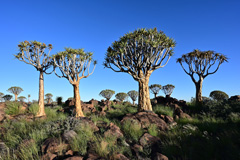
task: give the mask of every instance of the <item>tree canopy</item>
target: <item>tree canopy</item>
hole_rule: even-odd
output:
[[[175,86],[171,84],[168,84],[164,86],[163,85],[162,89],[165,95],[167,96],[171,96],[172,93],[175,87]]]
[[[23,101],[27,98],[25,96],[22,96],[18,97],[18,100],[22,102],[25,102]]]
[[[111,69],[116,72],[125,72],[130,74],[135,80],[139,80],[145,76],[148,71],[152,70],[152,71],[165,66],[173,54],[173,49],[176,43],[173,39],[168,37],[161,31],[158,32],[156,28],[152,29],[139,29],[129,33],[120,38],[119,41],[115,41],[108,49],[105,59],[104,66]],[[166,63],[163,62],[166,57]],[[142,71],[143,75],[140,74],[140,71]]]
[[[215,100],[217,101],[221,101],[226,100],[229,98],[228,94],[225,93],[225,92],[217,90],[213,91],[212,91],[209,96],[210,97]]]
[[[23,90],[21,87],[13,86],[14,87],[10,87],[7,91],[14,94],[15,95],[19,95]]]
[[[159,84],[153,84],[149,86],[149,88],[154,95],[156,99],[156,96],[162,88],[163,87]]]
[[[108,100],[112,99],[111,98],[115,93],[115,91],[108,89],[104,90],[103,90],[98,94],[101,96],[107,99]]]
[[[4,94],[3,99],[6,101],[10,101],[11,100],[13,96],[11,95],[7,95],[9,94],[5,95]]]
[[[125,93],[123,92],[119,92],[121,93],[118,93],[115,95],[116,99],[122,102],[129,96]]]
[[[134,103],[136,101],[138,96],[138,92],[134,90],[132,90],[127,93],[128,95],[132,100]]]

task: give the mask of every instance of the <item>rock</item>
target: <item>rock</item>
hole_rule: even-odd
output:
[[[121,120],[121,124],[122,124],[126,121],[128,120],[133,121],[140,123],[142,128],[145,129],[147,129],[151,124],[155,124],[159,130],[164,131],[168,130],[168,126],[167,126],[166,122],[159,117],[158,116],[158,115],[153,112],[137,112],[139,113],[132,114],[128,114]]]
[[[69,146],[69,144],[61,143],[59,139],[55,138],[49,138],[45,140],[42,146],[42,153],[46,154],[47,153],[57,153],[63,150],[68,150]]]
[[[64,154],[67,155],[73,156],[74,152],[72,150],[69,150]]]
[[[86,126],[88,126],[95,132],[99,131],[99,128],[95,125],[93,121],[86,117],[80,117],[76,118],[78,119],[82,122],[80,123]]]
[[[2,155],[6,155],[9,149],[4,142],[0,142],[0,158],[1,156]]]
[[[63,133],[62,138],[63,136],[63,140],[66,140],[64,141],[69,142],[77,136],[77,133],[75,131],[71,130],[68,131]]]
[[[94,99],[91,99],[88,103],[88,104],[92,104],[94,106],[98,105],[99,103],[100,102]]]
[[[44,154],[46,155],[42,155],[44,156],[40,159],[43,160],[53,160],[58,156],[56,154],[48,153]]]
[[[168,160],[168,158],[164,155],[160,153],[156,153],[156,154],[153,159],[154,160]]]
[[[114,160],[129,160],[127,157],[122,154],[116,154],[118,155],[114,155]]]
[[[144,147],[145,146],[152,146],[158,143],[159,145],[160,143],[160,139],[157,137],[151,135],[147,133],[146,133],[140,138],[139,143],[142,144],[140,145]]]
[[[63,160],[83,160],[83,157],[79,156],[74,156],[66,158]]]
[[[138,144],[134,144],[132,148],[136,153],[141,152],[143,151],[143,147],[142,146]]]
[[[190,117],[187,113],[184,113],[178,105],[174,105],[174,109],[173,118],[176,119],[182,118],[191,119],[191,115]]]
[[[117,138],[123,137],[123,133],[121,132],[120,128],[113,123],[111,122],[107,128],[107,131],[104,132],[104,135],[105,137],[110,136],[115,136]]]
[[[107,128],[108,124],[107,122],[101,121],[97,121],[96,124],[97,127],[106,128]]]
[[[165,115],[164,118],[165,122],[170,124],[171,123],[175,122],[174,121],[173,117],[172,117]]]
[[[100,157],[94,153],[88,153],[88,157],[87,160],[98,160]]]
[[[227,100],[229,101],[233,101],[240,102],[240,95],[234,95],[236,96],[232,96]]]
[[[96,112],[96,109],[93,104],[91,104],[81,103],[82,109],[84,113],[92,113]]]
[[[0,122],[2,122],[5,118],[5,114],[1,113],[0,114]]]

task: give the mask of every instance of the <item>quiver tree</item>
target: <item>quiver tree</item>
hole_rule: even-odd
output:
[[[0,101],[2,102],[4,94],[1,92],[0,93]]]
[[[72,84],[74,92],[74,98],[76,110],[76,117],[84,117],[83,111],[82,110],[80,96],[79,89],[79,85],[80,81],[82,78],[86,78],[93,73],[96,65],[96,61],[93,62],[92,57],[93,53],[91,52],[86,52],[82,49],[79,49],[65,48],[65,51],[60,52],[55,55],[53,55],[54,66],[60,69],[60,75],[56,72],[55,68],[55,73],[58,77],[63,78],[65,78]],[[89,71],[91,62],[95,63],[94,64],[94,67],[91,73]]]
[[[47,93],[46,95],[45,93],[45,99],[46,97],[47,104],[49,104],[53,101],[52,100],[53,95],[51,93]]]
[[[30,103],[30,99],[31,95],[29,93],[28,95],[28,103]]]
[[[52,65],[51,59],[49,55],[51,50],[52,50],[52,46],[51,44],[47,45],[44,43],[39,42],[37,41],[33,41],[29,42],[27,41],[23,41],[25,42],[20,42],[19,46],[18,44],[19,52],[17,55],[14,56],[19,60],[22,61],[35,67],[38,72],[39,70],[40,75],[39,76],[39,97],[38,102],[39,106],[39,110],[36,116],[38,117],[40,116],[44,116],[46,115],[44,109],[44,73],[49,74],[51,73],[47,73],[47,71]],[[47,50],[48,48],[48,52],[44,52]]]
[[[201,101],[202,103],[202,85],[204,78],[205,78],[209,75],[216,73],[220,66],[223,62],[227,62],[227,57],[219,53],[217,53],[214,51],[205,51],[195,50],[191,52],[186,54],[183,54],[182,57],[177,59],[177,63],[181,63],[180,64],[186,74],[190,76],[195,85],[196,89],[196,102],[198,105]],[[215,65],[216,65],[215,69],[213,69],[211,68]],[[186,67],[184,67],[183,63],[186,63]]]
[[[20,102],[25,102],[23,101],[27,98],[24,96],[19,96],[18,99]]]
[[[154,99],[155,97],[156,99],[157,95],[162,88],[163,87],[159,84],[153,84],[149,86],[149,88],[154,95]]]
[[[164,93],[166,96],[166,98],[169,98],[171,95],[175,87],[175,86],[171,84],[168,84],[164,86],[163,85],[162,89]]]
[[[119,92],[121,93],[118,93],[115,95],[116,99],[120,101],[121,102],[122,102],[129,96],[125,93],[123,92]]]
[[[18,87],[14,86],[14,87],[9,88],[7,91],[15,95],[15,101],[17,101],[18,97],[17,99],[18,95],[24,90],[20,87]]]
[[[4,102],[9,101],[11,100],[13,96],[11,95],[7,95],[9,94],[5,95],[4,94],[3,99],[6,101]]]
[[[111,98],[115,93],[115,91],[108,89],[104,90],[103,90],[98,94],[101,96],[105,98],[106,98],[107,106],[108,110],[110,110],[109,101]],[[104,111],[104,110],[105,109],[101,110]]]
[[[139,29],[132,32],[126,34],[117,41],[116,41],[108,48],[105,59],[104,66],[111,69],[116,72],[124,72],[130,74],[134,80],[138,81],[139,86],[138,111],[148,110],[152,111],[151,101],[150,100],[149,87],[148,85],[150,76],[154,70],[164,67],[168,62],[173,53],[173,49],[175,46],[175,41],[171,38],[168,37],[161,31],[158,32],[156,28],[152,29]]]
[[[132,90],[127,93],[130,98],[132,99],[133,103],[133,105],[135,105],[135,101],[136,101],[138,96],[138,92],[134,90]]]
[[[213,91],[212,91],[209,96],[210,97],[215,100],[221,102],[219,101],[227,100],[229,98],[228,94],[225,93],[225,92],[217,90]]]

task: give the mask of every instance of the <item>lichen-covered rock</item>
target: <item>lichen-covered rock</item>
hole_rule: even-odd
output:
[[[63,141],[64,140],[67,142],[69,142],[74,139],[77,135],[77,133],[75,131],[71,130],[64,132],[62,136],[63,137]]]
[[[139,113],[132,114],[128,114],[123,118],[121,122],[122,124],[126,121],[131,120],[129,121],[133,121],[137,122],[136,121],[140,124],[143,129],[147,129],[151,124],[155,124],[159,130],[164,131],[168,130],[168,126],[167,126],[166,122],[159,117],[158,116],[158,115],[153,112],[137,112]]]
[[[111,136],[115,136],[117,138],[123,137],[123,134],[119,127],[115,125],[115,124],[111,122],[107,128],[108,129],[104,132],[104,136],[106,137]]]

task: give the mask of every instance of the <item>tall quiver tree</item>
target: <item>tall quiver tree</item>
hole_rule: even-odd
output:
[[[138,96],[138,92],[134,90],[132,90],[127,93],[130,98],[132,99],[133,103],[133,105],[135,105],[135,101],[136,101]]]
[[[107,103],[107,107],[109,111],[110,110],[109,101],[111,98],[115,93],[115,91],[108,89],[104,90],[103,90],[98,94],[101,96],[105,98],[106,98]],[[103,113],[105,109],[105,106],[102,111]]]
[[[163,85],[162,89],[166,97],[166,98],[170,98],[171,95],[175,87],[175,86],[171,84],[168,84],[164,86]]]
[[[219,53],[217,53],[214,51],[201,51],[196,49],[189,53],[185,54],[182,55],[182,57],[177,59],[177,63],[181,63],[180,64],[186,74],[190,76],[195,85],[196,89],[196,103],[199,104],[202,102],[202,85],[204,78],[205,78],[209,75],[216,73],[220,66],[223,62],[227,62],[227,57]],[[183,63],[186,63],[188,69],[185,69]],[[216,66],[215,69],[210,69],[216,64],[217,68]]]
[[[162,88],[163,87],[159,84],[153,84],[149,86],[149,88],[154,95],[155,100],[157,96],[157,95]]]
[[[7,91],[13,94],[14,94],[15,98],[15,101],[17,101],[18,97],[18,95],[24,90],[20,87],[14,86],[10,88],[7,90]]]
[[[40,75],[39,76],[39,97],[38,102],[39,106],[39,110],[36,116],[38,117],[40,116],[44,116],[46,115],[44,109],[44,73],[49,74],[51,74],[46,72],[52,65],[50,56],[49,56],[51,49],[52,51],[52,46],[51,44],[47,45],[44,43],[39,42],[37,41],[33,41],[29,42],[27,41],[23,41],[25,42],[20,42],[19,46],[18,44],[19,52],[17,55],[14,56],[19,60],[22,61],[35,67],[38,72],[39,70]],[[48,49],[48,51],[46,54],[46,49]]]
[[[53,55],[54,66],[59,68],[61,75],[58,74],[55,69],[55,74],[59,77],[68,79],[69,83],[73,85],[74,93],[74,98],[76,110],[76,117],[84,117],[83,111],[82,110],[80,96],[79,89],[79,85],[80,81],[82,78],[86,78],[93,73],[96,65],[96,61],[93,62],[92,57],[93,53],[91,52],[86,52],[82,49],[79,49],[65,48],[65,51],[57,53],[56,55]],[[91,62],[95,63],[94,64],[94,67],[91,73],[89,71]]]
[[[51,93],[47,93],[46,95],[45,93],[45,97],[47,101],[47,104],[50,104],[52,100],[53,95]]]
[[[124,35],[119,40],[114,42],[108,49],[106,55],[104,63],[105,67],[109,68],[116,72],[124,72],[130,74],[134,80],[138,81],[139,87],[138,110],[141,111],[148,110],[152,111],[152,107],[150,99],[149,88],[148,84],[150,76],[154,70],[164,67],[168,62],[173,53],[173,49],[175,46],[175,41],[171,38],[168,37],[161,31],[158,32],[156,28],[152,29],[139,29]]]

